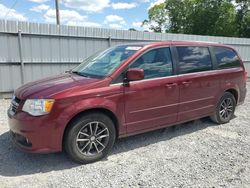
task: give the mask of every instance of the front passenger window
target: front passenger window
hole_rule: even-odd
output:
[[[134,62],[130,65],[130,68],[140,68],[144,70],[145,79],[150,79],[155,78],[168,76],[173,75],[173,68],[171,55],[170,51],[171,50],[167,47],[163,48],[160,48],[151,50],[140,57]]]

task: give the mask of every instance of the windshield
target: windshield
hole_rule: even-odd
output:
[[[78,74],[82,76],[91,77],[101,78],[105,77],[109,75],[117,68],[127,59],[143,46],[131,46],[127,45],[125,46],[121,46],[110,48],[102,52],[96,54],[86,59],[78,66],[73,69],[72,72]]]

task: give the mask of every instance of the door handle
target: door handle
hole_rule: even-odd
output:
[[[166,87],[170,89],[173,87],[177,86],[177,83],[168,83],[167,82]]]
[[[181,83],[185,86],[189,86],[192,82],[193,81],[184,81]]]

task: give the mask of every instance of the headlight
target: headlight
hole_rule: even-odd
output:
[[[27,99],[24,104],[22,110],[25,112],[29,113],[31,115],[35,116],[39,116],[47,114],[52,110],[53,105],[55,101],[54,99]]]

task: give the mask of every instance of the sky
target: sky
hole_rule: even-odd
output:
[[[147,12],[149,8],[156,4],[163,2],[165,0],[128,0],[124,1],[120,0],[59,0],[60,4],[60,16],[61,24],[68,25],[111,28],[116,29],[125,29],[134,28],[137,30],[148,30],[147,26],[141,27],[141,22],[147,18]],[[56,23],[55,6],[55,0],[0,0],[0,19],[16,20],[33,22],[44,23]]]

